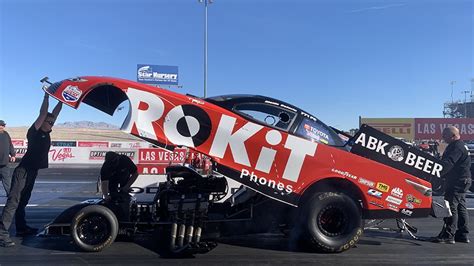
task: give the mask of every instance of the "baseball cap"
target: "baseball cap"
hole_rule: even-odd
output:
[[[0,124],[1,126],[5,126],[7,124],[3,121],[5,120],[0,120]]]

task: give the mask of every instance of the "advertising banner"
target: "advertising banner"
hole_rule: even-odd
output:
[[[186,156],[186,149],[178,148],[172,152],[159,148],[148,148],[144,149],[139,149],[139,153],[138,164],[157,164],[178,163],[184,163]]]
[[[51,146],[58,147],[76,147],[77,145],[76,141],[51,141]]]
[[[428,139],[442,140],[442,131],[448,126],[454,126],[459,129],[462,140],[474,140],[474,118],[415,118],[415,138],[417,139],[430,140]]]
[[[446,173],[446,167],[445,163],[437,159],[429,154],[418,149],[399,140],[389,136],[367,125],[362,125],[360,129],[354,137],[354,144],[350,152],[384,164],[428,181],[430,181],[434,178],[439,178]]]
[[[109,142],[103,141],[78,141],[77,147],[102,147],[107,148],[109,146]]]
[[[366,124],[388,135],[409,140],[414,140],[415,138],[414,129],[414,125],[415,121],[411,118],[361,118],[361,124]]]
[[[166,85],[178,85],[178,66],[155,65],[139,64],[137,66],[137,82],[146,83],[144,84],[161,85],[159,84]]]
[[[27,145],[26,146],[26,141],[24,140],[12,139],[12,143],[14,147],[26,147]]]

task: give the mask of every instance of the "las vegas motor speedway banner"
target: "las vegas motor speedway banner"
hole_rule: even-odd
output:
[[[393,137],[397,137],[409,140],[442,140],[442,130],[448,126],[455,126],[460,130],[461,140],[474,140],[474,118],[360,118],[360,124],[366,124],[380,131]]]

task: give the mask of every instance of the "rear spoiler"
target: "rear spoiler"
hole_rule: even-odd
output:
[[[352,145],[351,152],[356,154],[381,163],[402,171],[430,182],[434,179],[440,178],[446,173],[447,169],[446,163],[415,147],[409,145],[400,140],[390,136],[363,123],[356,135],[349,140],[350,145]]]

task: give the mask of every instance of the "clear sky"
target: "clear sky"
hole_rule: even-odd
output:
[[[261,94],[284,100],[302,108],[330,125],[343,129],[358,128],[358,117],[442,117],[443,103],[451,100],[451,81],[455,81],[453,93],[454,100],[465,100],[462,91],[471,90],[474,61],[473,45],[474,9],[472,1],[466,0],[425,1],[419,0],[392,1],[336,0],[216,0],[209,7],[208,96],[235,93]],[[30,125],[36,118],[42,98],[40,79],[48,75],[52,81],[83,75],[104,75],[136,80],[136,64],[179,65],[180,93],[203,94],[203,53],[204,5],[193,0],[0,0],[0,119],[6,120],[8,126]],[[119,111],[114,118],[84,105],[77,111],[65,106],[58,122],[86,120],[107,122],[120,125],[126,111]]]

